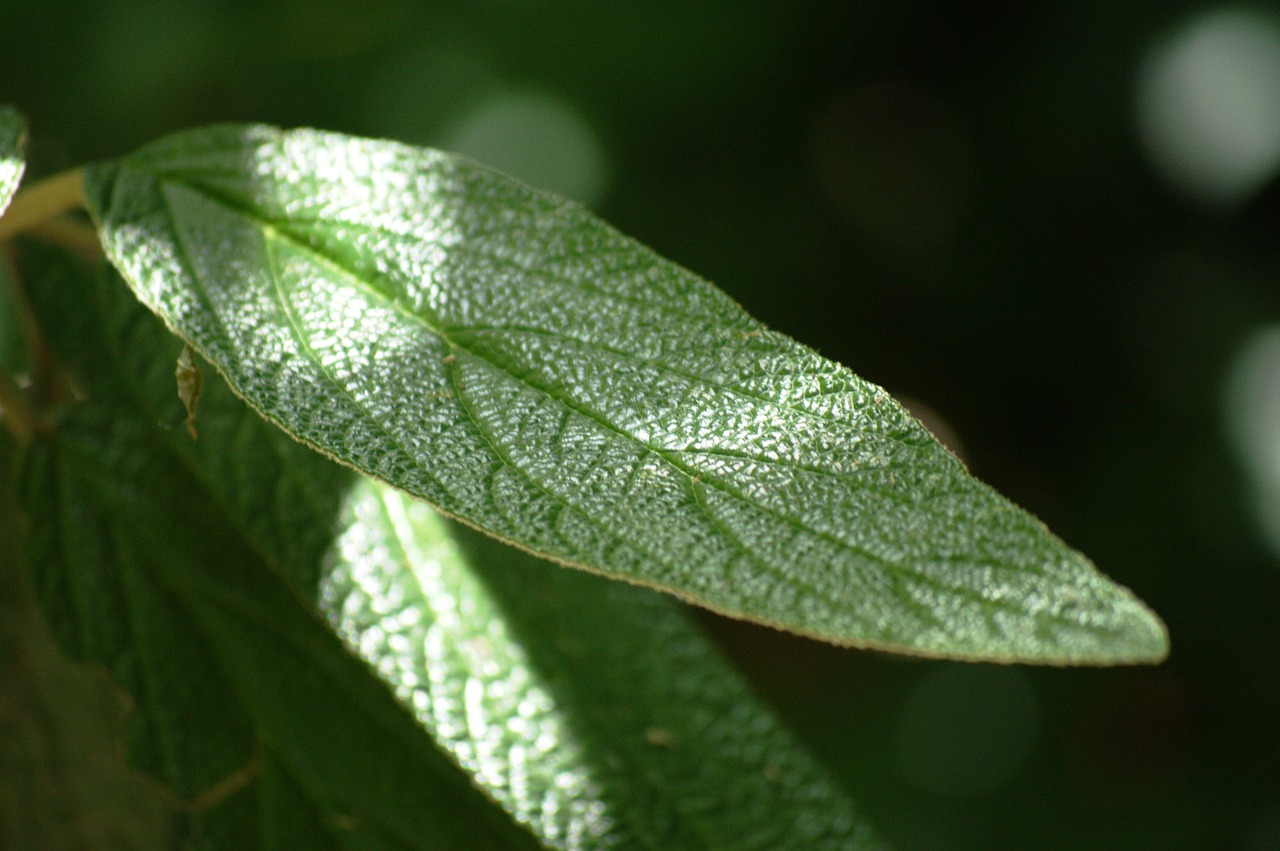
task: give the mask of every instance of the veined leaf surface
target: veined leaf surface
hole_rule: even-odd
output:
[[[18,187],[25,168],[25,161],[22,149],[22,140],[25,130],[25,124],[19,113],[10,106],[0,106],[0,215],[6,209]]]
[[[364,480],[353,490],[344,513],[344,527],[326,571],[321,603],[341,635],[392,684],[402,699],[504,806],[552,848],[739,849],[743,851],[882,848],[846,797],[751,694],[674,602],[650,591],[543,564],[524,554],[484,539],[382,483]]]
[[[69,318],[53,334],[91,398],[115,411],[118,418],[151,424],[139,434],[191,489],[190,501],[211,500],[239,533],[323,613],[350,649],[370,665],[430,733],[505,810],[551,848],[754,849],[867,849],[880,847],[846,796],[758,701],[673,600],[650,591],[547,565],[437,516],[424,505],[381,483],[364,480],[293,441],[237,400],[219,377],[210,374],[199,414],[199,441],[189,439],[171,367],[182,347],[112,273],[96,281],[80,275],[44,276],[33,289],[43,316]],[[110,560],[98,570],[47,571],[71,587],[116,588],[113,573],[131,574]],[[289,838],[295,829],[281,824],[287,814],[312,815],[316,808],[299,792],[296,805],[264,807],[254,824]],[[146,633],[164,634],[163,650],[171,652],[195,601],[183,599],[168,612],[172,627],[156,611]],[[114,606],[115,592],[92,596],[105,623],[131,620],[147,584],[134,578],[132,606]],[[242,713],[216,686],[192,711]],[[73,609],[84,590],[46,595],[61,610]],[[206,664],[196,658],[164,669],[193,671],[202,683]],[[278,763],[261,784],[272,788],[292,777]]]
[[[964,658],[1089,663],[1157,660],[1168,650],[1164,627],[1149,610],[1025,513],[975,479],[883,390],[757,322],[716,288],[620,234],[581,208],[446,153],[313,131],[233,126],[185,132],[87,172],[86,191],[109,255],[144,301],[213,362],[252,406],[307,443],[507,541],[561,562],[672,592],[710,608],[838,643]]]

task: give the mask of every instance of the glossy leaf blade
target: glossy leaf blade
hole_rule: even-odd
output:
[[[25,168],[25,160],[22,148],[25,131],[25,124],[20,114],[10,106],[0,106],[0,215],[7,208],[18,187]]]
[[[1110,581],[1034,519],[979,482],[882,390],[755,321],[717,289],[623,236],[580,208],[448,154],[318,132],[222,127],[180,134],[87,174],[87,192],[109,255],[146,303],[213,362],[252,406],[307,443],[498,537],[558,561],[671,592],[707,607],[834,642],[964,658],[1087,663],[1155,661],[1168,650],[1163,624],[1130,593]]]
[[[35,289],[43,313],[53,318],[78,305],[82,310],[55,332],[90,394],[155,425],[152,432],[234,523],[327,618],[353,651],[359,654],[496,801],[552,848],[864,848],[877,847],[849,801],[757,701],[673,601],[661,595],[544,564],[450,523],[384,485],[365,480],[351,490],[353,475],[288,438],[233,397],[222,380],[210,374],[200,408],[198,442],[188,438],[171,366],[182,348],[115,278],[95,282],[65,277],[41,280]],[[282,823],[278,815],[262,821],[264,831]],[[264,776],[261,786],[274,790],[281,782]],[[307,814],[301,804],[285,812]]]

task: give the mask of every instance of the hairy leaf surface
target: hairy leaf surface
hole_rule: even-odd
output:
[[[96,284],[73,277],[41,281],[40,304],[51,317],[78,303],[85,319],[59,334],[65,346],[81,348],[76,365],[91,393],[155,425],[152,432],[235,526],[321,610],[350,648],[363,658],[488,793],[549,846],[554,848],[755,849],[877,848],[853,806],[760,704],[669,597],[541,563],[448,522],[383,484],[362,480],[300,445],[253,413],[210,374],[199,412],[199,441],[188,438],[171,366],[182,348],[113,276]],[[279,815],[262,823],[288,833]],[[261,789],[279,785],[264,776]]]
[[[249,403],[302,441],[502,539],[561,562],[674,593],[713,609],[839,643],[965,658],[1106,663],[1160,659],[1168,647],[1162,623],[1130,593],[1111,582],[1035,520],[978,481],[882,390],[752,319],[724,294],[570,204],[449,154],[307,130],[286,132],[264,127],[221,127],[178,134],[88,173],[85,186],[109,255],[145,302],[216,365]]]

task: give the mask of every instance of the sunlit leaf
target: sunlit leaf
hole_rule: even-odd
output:
[[[254,407],[305,442],[499,537],[555,560],[672,592],[713,609],[835,642],[965,658],[1103,663],[1160,659],[1168,647],[1162,623],[1130,593],[1110,581],[1034,519],[976,480],[884,391],[753,320],[719,290],[614,231],[582,209],[446,153],[310,131],[222,127],[176,135],[88,173],[85,186],[109,255],[145,302],[217,366]]]
[[[801,849],[876,847],[849,801],[755,699],[671,599],[661,595],[545,564],[460,528],[382,484],[364,481],[301,446],[253,413],[211,373],[201,403],[199,442],[189,441],[182,427],[185,409],[174,387],[171,365],[181,346],[115,277],[96,283],[68,277],[40,282],[39,302],[51,318],[78,304],[82,315],[57,333],[65,348],[81,348],[74,363],[90,393],[157,425],[152,430],[241,530],[326,616],[351,648],[368,662],[428,729],[492,796],[550,847]]]
[[[17,189],[25,168],[25,160],[22,148],[25,131],[25,125],[19,113],[10,106],[0,106],[0,214],[5,210]]]

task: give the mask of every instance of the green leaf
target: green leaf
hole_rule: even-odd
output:
[[[148,698],[148,717],[159,765],[172,764],[173,780],[192,796],[229,773],[220,761],[245,770],[256,748],[264,748],[286,776],[269,782],[295,787],[306,808],[282,814],[252,785],[212,835],[224,832],[229,847],[258,844],[284,820],[304,819],[324,830],[333,844],[369,843],[390,848],[534,848],[534,843],[501,826],[501,816],[433,746],[364,665],[348,654],[337,639],[225,521],[217,504],[201,494],[198,483],[176,467],[177,458],[157,446],[141,423],[114,419],[90,406],[67,412],[49,441],[32,448],[46,487],[34,492],[28,511],[51,521],[75,544],[38,550],[40,571],[52,572],[84,602],[86,580],[71,574],[92,565],[122,603],[113,611],[98,603],[90,613],[72,612],[80,629],[129,629],[133,634],[121,651],[137,666],[134,689]],[[223,693],[193,707],[184,691]],[[224,755],[211,752],[214,740],[204,725],[232,745]],[[124,619],[118,627],[104,622],[113,614]]]
[[[260,475],[257,488],[231,501],[191,465],[172,368],[181,345],[133,302],[113,272],[99,287],[89,286],[63,262],[33,280],[37,309],[62,357],[77,368],[90,399],[62,410],[56,427],[29,447],[22,474],[25,509],[36,519],[28,547],[42,601],[62,644],[75,656],[105,665],[139,703],[128,741],[136,764],[184,797],[193,798],[260,761],[261,777],[194,821],[191,839],[218,847],[534,848],[536,843],[479,793],[362,661],[357,660],[282,574],[271,544],[310,559],[313,584],[320,556],[330,539],[323,522],[314,531],[296,527],[290,511],[298,490],[324,480],[326,473],[275,480],[278,467],[241,468],[272,453],[249,434],[247,456],[236,459],[236,474]],[[175,409],[158,422],[138,393],[162,378]],[[157,365],[129,380],[122,377],[123,366],[144,362]],[[308,519],[340,497],[311,501]],[[201,422],[215,433],[226,416]],[[319,458],[322,468],[350,476]]]
[[[125,763],[123,733],[129,700],[103,671],[71,664],[59,650],[26,580],[27,569],[18,546],[20,532],[7,491],[0,491],[0,720],[0,848],[54,851],[125,848],[148,851],[173,847],[177,824],[177,798]]]
[[[354,490],[346,507],[343,531],[327,570],[321,600],[339,632],[395,686],[399,696],[500,802],[551,846],[671,849],[844,849],[881,847],[844,796],[734,676],[673,601],[654,592],[539,563],[529,556],[483,539],[384,484],[365,480]]]
[[[580,208],[448,154],[306,130],[286,133],[267,127],[220,127],[176,135],[86,174],[86,190],[108,254],[144,301],[225,374],[237,393],[300,440],[498,537],[556,561],[668,591],[715,610],[838,643],[960,658],[1078,663],[1151,662],[1168,651],[1163,624],[1128,591],[1112,583],[1031,517],[976,480],[884,391],[753,320],[720,291],[613,230]]]
[[[181,345],[141,308],[118,279],[87,282],[75,277],[44,278],[35,289],[42,315],[66,317],[53,332],[92,396],[159,424],[153,430],[239,527],[324,613],[349,646],[368,662],[431,732],[495,799],[550,847],[701,848],[875,848],[865,823],[827,777],[755,699],[673,601],[663,595],[548,566],[450,523],[384,485],[361,480],[289,439],[233,397],[222,380],[210,374],[201,403],[199,441],[190,441],[182,427],[185,414],[171,371]]]
[[[25,159],[23,150],[25,134],[25,123],[19,113],[10,106],[0,106],[0,215],[7,208],[18,187],[25,168]]]

